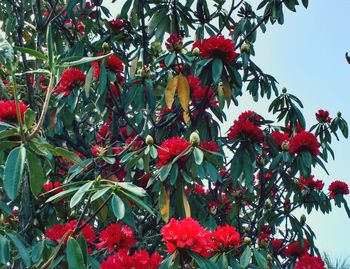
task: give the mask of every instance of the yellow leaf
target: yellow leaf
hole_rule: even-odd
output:
[[[184,111],[188,111],[188,108],[190,100],[190,87],[187,79],[184,75],[180,74],[179,76],[178,85],[178,95],[181,106],[182,107]]]
[[[176,76],[169,80],[169,81],[166,88],[165,93],[165,101],[168,108],[171,109],[174,101],[174,97],[175,93],[178,83],[179,76]]]
[[[218,86],[218,96],[219,106],[222,110],[224,108],[225,100],[223,88],[223,83],[219,83]]]
[[[187,197],[185,193],[185,190],[182,190],[182,196],[183,204],[186,218],[187,217],[191,217],[191,212],[189,203]]]
[[[163,221],[167,222],[169,221],[170,211],[170,198],[169,194],[166,190],[164,186],[161,189],[159,203],[160,213],[163,220]]]
[[[188,111],[184,111],[183,114],[183,119],[186,124],[188,124],[190,120],[190,117]]]
[[[225,98],[227,102],[227,107],[231,106],[230,105],[231,99],[232,97],[232,93],[231,88],[227,79],[226,76],[223,76],[222,83],[223,81],[223,90]]]

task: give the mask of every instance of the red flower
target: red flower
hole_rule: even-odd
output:
[[[333,199],[338,195],[348,195],[349,193],[349,189],[348,184],[342,181],[337,180],[337,181],[332,182],[328,188],[328,189],[330,193],[329,194],[330,198]]]
[[[289,137],[290,137],[288,133],[275,131],[270,134],[271,136],[277,144],[279,147],[280,149],[281,147],[281,146],[283,142],[287,142],[289,141]]]
[[[236,231],[235,227],[234,227],[227,224],[224,226],[218,226],[216,230],[211,233],[212,238],[214,243],[214,250],[218,252],[223,251],[228,251],[226,250],[234,249],[238,247],[240,243],[240,236],[238,232]]]
[[[299,179],[301,191],[302,190],[306,189],[304,188],[306,187],[312,190],[313,189],[318,190],[322,190],[322,189],[324,186],[324,182],[320,180],[314,180],[314,176],[312,175],[307,179],[303,177],[302,177]]]
[[[99,243],[95,246],[100,249],[101,248],[106,248],[111,252],[115,250],[116,249],[127,249],[131,246],[135,244],[136,242],[134,238],[134,231],[129,226],[123,225],[117,223],[107,226],[107,228],[102,231],[101,231],[99,239],[100,243]]]
[[[18,118],[17,115],[17,111],[15,103],[15,101],[11,100],[6,100],[4,101],[0,101],[0,121],[9,122],[17,122]],[[22,123],[24,120],[24,115],[26,111],[29,108],[21,101],[20,100],[19,105],[20,112]]]
[[[319,146],[320,146],[315,135],[310,132],[305,131],[301,131],[292,138],[291,137],[290,144],[290,152],[299,154],[305,151],[309,151],[311,155],[315,157],[319,154]]]
[[[54,182],[54,183],[51,181],[47,181],[47,182],[43,184],[43,189],[47,192],[53,189],[57,188],[60,188],[54,191],[50,193],[53,195],[54,195],[63,191],[65,189],[61,188],[58,187],[61,187],[62,185],[63,184],[57,181]]]
[[[165,45],[168,51],[171,52],[175,51],[177,52],[181,51],[181,50],[183,46],[183,37],[177,35],[173,33],[172,33],[166,41]]]
[[[323,123],[330,123],[332,120],[333,119],[329,117],[329,112],[321,109],[319,110],[317,110],[319,111],[315,113],[316,118],[318,122]]]
[[[235,121],[233,125],[229,130],[228,136],[227,134],[228,139],[233,140],[239,139],[244,140],[249,140],[253,143],[262,142],[264,138],[263,131],[259,128],[253,123],[249,121]]]
[[[186,218],[182,220],[177,220],[173,219],[161,229],[161,233],[163,237],[163,240],[166,244],[168,253],[173,253],[177,249],[187,249],[193,252],[199,253],[201,255],[205,257],[209,256],[212,250],[212,242],[210,237],[210,233],[198,223],[198,222],[191,218]]]
[[[215,96],[215,95],[214,91],[210,88],[204,87],[201,86],[201,83],[198,77],[191,75],[187,76],[190,87],[191,95],[192,98],[195,103],[200,103],[204,100],[208,100],[210,101],[206,104],[208,105],[210,104],[217,105],[217,101],[214,100]]]
[[[157,252],[154,253],[150,256],[148,252],[144,250],[137,251],[131,256],[128,255],[128,249],[123,249],[110,256],[105,260],[101,263],[100,269],[116,269],[114,268],[123,269],[157,269],[159,266],[163,259]]]
[[[55,94],[59,94],[63,93],[63,97],[69,95],[74,88],[83,86],[85,82],[86,76],[86,75],[82,73],[79,69],[75,68],[69,68],[71,69],[66,69],[62,74],[61,79],[59,83],[60,84],[56,86],[55,90]]]
[[[94,145],[94,147],[93,145],[91,149],[92,153],[92,154],[94,157],[98,157],[103,156],[106,152],[106,148],[102,147],[98,145]]]
[[[274,253],[276,253],[276,254],[281,252],[284,248],[284,245],[283,240],[279,239],[273,239],[272,241],[271,239],[271,244],[273,248]]]
[[[194,193],[199,194],[204,194],[205,192],[205,191],[204,187],[196,183],[195,182],[194,189]]]
[[[114,33],[117,33],[124,29],[125,24],[123,20],[118,18],[113,20],[112,20],[108,22],[108,24],[111,29]]]
[[[59,243],[64,235],[67,233],[67,235],[64,242],[65,243],[67,242],[68,238],[73,232],[77,224],[77,220],[73,220],[64,225],[60,224],[53,225],[50,229],[48,229],[45,234],[45,237],[51,240],[53,240]],[[84,237],[86,242],[90,244],[96,239],[96,235],[91,225],[87,224],[81,231],[81,233]],[[79,236],[77,235],[74,237],[76,238]]]
[[[260,121],[262,120],[262,117],[254,111],[249,110],[240,114],[239,118],[238,116],[238,121],[248,121],[254,123],[254,124],[259,126],[261,125]]]
[[[98,62],[92,62],[91,61],[90,66],[94,69],[93,78],[98,81],[100,76],[100,66]]]
[[[181,154],[187,149],[189,148],[190,144],[190,143],[183,138],[181,137],[173,137],[163,142],[158,149],[158,153],[159,159],[157,165],[159,168],[169,163],[175,158]],[[184,162],[186,158],[186,156],[184,156],[180,158],[180,162]]]
[[[304,239],[304,247],[303,247],[296,241],[293,242],[289,244],[289,246],[284,250],[284,254],[288,256],[291,256],[300,257],[306,254],[307,254],[309,247],[309,243],[307,239]]]
[[[214,152],[220,152],[220,148],[219,150],[217,143],[214,141],[205,141],[205,140],[201,142],[199,146],[201,148],[204,150]]]
[[[325,265],[323,261],[320,257],[316,257],[308,255],[303,255],[295,265],[294,269],[326,269]]]
[[[108,70],[112,72],[119,73],[124,71],[124,67],[123,62],[117,57],[118,56],[113,55],[109,56],[106,62],[106,67]]]
[[[232,40],[224,38],[223,36],[213,36],[201,42],[195,42],[195,44],[193,44],[193,48],[198,47],[203,58],[218,58],[229,63],[233,62],[237,57],[239,55],[234,51],[235,45],[235,44]]]

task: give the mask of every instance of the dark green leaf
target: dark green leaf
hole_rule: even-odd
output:
[[[124,203],[120,198],[119,196],[115,195],[113,195],[111,202],[113,212],[117,219],[120,220],[125,216],[125,207]]]
[[[242,254],[240,258],[240,263],[243,268],[247,267],[250,263],[252,254],[251,251],[250,246],[249,247],[248,245]]]
[[[0,236],[0,263],[4,265],[8,263],[10,257],[9,256],[9,243],[7,239],[1,235]]]
[[[42,189],[42,187],[46,180],[43,169],[41,164],[41,160],[34,154],[29,151],[27,153],[27,161],[29,173],[30,184],[31,190],[34,195],[38,195]]]
[[[215,84],[219,82],[221,79],[223,68],[223,64],[221,60],[217,58],[215,58],[212,64],[212,77],[213,81]]]
[[[31,260],[28,251],[20,238],[16,235],[11,233],[7,233],[8,237],[9,237],[16,247],[21,257],[23,262],[26,267],[30,267],[31,265]]]
[[[84,262],[83,254],[78,242],[71,237],[69,237],[67,242],[66,253],[66,257],[68,264],[68,269],[75,269],[86,268]]]
[[[26,150],[23,145],[12,150],[9,154],[5,164],[4,179],[4,187],[7,194],[10,199],[13,200],[17,197],[22,182],[23,176],[24,167],[26,155]]]

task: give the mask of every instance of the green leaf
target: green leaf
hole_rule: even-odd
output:
[[[31,260],[28,251],[25,246],[21,240],[22,239],[19,239],[18,235],[13,234],[11,233],[7,233],[8,236],[14,244],[18,250],[19,253],[22,258],[22,260],[24,264],[26,267],[30,267],[31,265]]]
[[[88,260],[88,247],[84,237],[82,234],[81,232],[76,240],[79,245],[81,250],[82,250],[83,257],[84,259],[84,263],[87,264]]]
[[[160,170],[159,175],[160,179],[162,182],[165,181],[168,176],[170,171],[172,167],[172,165],[171,164],[167,164],[163,166]]]
[[[168,67],[174,62],[176,55],[176,53],[174,52],[169,54],[165,57],[164,62],[167,67]]]
[[[68,269],[75,269],[82,268],[86,268],[84,262],[83,254],[78,242],[71,237],[70,236],[67,243],[66,252],[66,256],[68,264]]]
[[[253,253],[256,260],[260,268],[266,268],[267,264],[267,260],[266,259],[258,250],[254,249],[253,248]]]
[[[23,53],[28,54],[38,59],[45,61],[47,60],[47,57],[42,53],[38,51],[28,48],[24,47],[14,46],[14,49],[18,51]]]
[[[87,191],[88,191],[94,182],[93,180],[88,182],[81,187],[79,189],[73,196],[70,201],[70,207],[72,208],[80,202],[80,201],[83,197],[86,192]]]
[[[251,258],[252,253],[251,252],[250,246],[247,246],[245,250],[242,254],[240,258],[240,263],[243,268],[247,267],[250,264]]]
[[[27,109],[27,110],[24,115],[24,120],[25,126],[29,129],[31,128],[35,121],[36,117],[36,115],[34,111],[30,109]]]
[[[304,165],[308,168],[310,168],[312,163],[312,157],[311,153],[307,151],[303,151],[302,154],[302,158]]]
[[[6,264],[8,263],[10,257],[9,254],[9,243],[7,239],[4,236],[0,235],[0,263],[5,265]]]
[[[108,191],[112,188],[111,187],[107,187],[102,189],[97,191],[97,192],[93,194],[91,198],[91,202],[95,201],[96,200],[102,196]]]
[[[82,167],[86,167],[84,163],[77,154],[68,150],[58,147],[53,147],[52,145],[48,144],[42,144],[42,146],[43,146],[55,156],[57,156],[65,158],[77,164]]]
[[[196,147],[194,149],[194,158],[197,165],[201,165],[203,161],[204,155],[203,151]]]
[[[84,88],[86,96],[89,97],[90,93],[91,85],[94,78],[94,67],[91,66],[88,72],[86,77],[85,82]]]
[[[138,197],[131,194],[127,192],[121,191],[122,194],[126,196],[126,197],[134,202],[140,207],[148,211],[148,212],[154,216],[154,214],[153,209],[142,200]]]
[[[29,173],[30,184],[31,190],[34,195],[38,195],[42,189],[42,187],[46,180],[43,169],[41,163],[40,158],[39,158],[34,154],[29,151],[27,153],[27,161]]]
[[[44,245],[44,241],[40,241],[34,245],[32,251],[32,259],[33,263],[36,263],[40,261],[40,259],[42,259],[44,247],[45,247]]]
[[[221,60],[217,58],[215,58],[212,64],[212,77],[213,81],[215,84],[219,82],[221,79],[223,68],[223,64]]]
[[[12,150],[9,154],[5,164],[4,179],[3,177],[4,183],[4,188],[9,198],[13,200],[17,197],[22,181],[23,177],[23,173],[26,155],[26,150],[23,145]]]
[[[143,197],[147,195],[147,193],[144,189],[133,184],[129,182],[119,182],[117,183],[122,189],[126,190],[131,193],[137,196]]]
[[[302,0],[302,3],[305,8],[308,8],[309,1],[307,0]]]
[[[111,202],[113,212],[117,219],[120,220],[125,216],[125,207],[124,203],[120,198],[119,196],[115,195],[113,195]]]
[[[73,61],[69,62],[65,62],[60,65],[60,67],[65,67],[63,68],[70,67],[80,65],[88,63],[95,61],[98,61],[107,57],[111,56],[113,54],[112,52],[105,55],[93,57],[84,57],[78,60]]]

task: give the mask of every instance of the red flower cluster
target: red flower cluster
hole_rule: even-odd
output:
[[[277,144],[281,150],[281,147],[283,142],[287,142],[289,141],[289,137],[290,137],[288,133],[275,131],[270,134],[271,136]]]
[[[192,50],[197,47],[200,51],[201,54],[203,58],[218,58],[228,63],[231,63],[237,58],[238,54],[234,51],[235,45],[233,41],[222,36],[211,36],[211,37],[203,41],[197,40],[193,45],[193,46]]]
[[[159,168],[169,163],[175,158],[184,152],[191,145],[188,141],[181,137],[173,137],[163,142],[158,149],[158,153],[159,159],[157,165]],[[180,158],[180,162],[184,162],[186,158],[186,156],[184,156]]]
[[[315,113],[316,118],[318,122],[323,123],[329,123],[333,120],[331,119],[333,118],[329,117],[329,112],[321,109],[319,110],[317,110],[319,111]]]
[[[310,132],[305,131],[301,131],[293,137],[290,141],[290,152],[299,154],[303,152],[303,151],[307,151],[311,153],[311,155],[315,157],[319,154],[319,146],[320,146],[315,135]]]
[[[322,259],[319,257],[312,256],[308,255],[303,255],[295,265],[294,269],[326,269],[325,265]]]
[[[196,104],[200,103],[204,100],[209,100],[208,105],[210,104],[217,105],[217,101],[214,100],[215,96],[215,95],[214,91],[210,88],[204,87],[201,86],[201,83],[198,77],[191,75],[187,76],[190,87],[191,95],[191,96]]]
[[[116,18],[118,19],[114,19],[108,22],[108,24],[111,29],[114,33],[119,33],[122,29],[123,31],[123,29],[125,25],[124,21],[122,19]]]
[[[338,195],[348,195],[349,193],[349,189],[348,184],[342,181],[337,180],[337,181],[332,182],[328,188],[328,189],[330,193],[329,194],[330,198],[333,199]]]
[[[276,255],[277,254],[284,250],[284,245],[283,240],[279,239],[274,239],[270,241],[271,245],[272,245],[273,251]]]
[[[96,247],[99,249],[103,248],[107,248],[107,250],[111,252],[115,250],[116,249],[120,250],[121,249],[127,249],[131,246],[136,244],[136,242],[134,238],[134,231],[128,226],[117,223],[115,224],[109,225],[107,228],[102,231],[101,231],[99,239],[100,243],[96,244]]]
[[[324,186],[324,182],[321,180],[314,180],[314,176],[313,175],[308,178],[301,177],[299,180],[300,184],[300,187],[303,191],[305,188],[306,187],[312,190],[322,190],[322,189]]]
[[[234,249],[239,246],[241,240],[239,234],[234,227],[227,224],[224,226],[218,226],[216,230],[211,233],[211,234],[213,241],[213,247],[216,252],[225,251],[232,249]]]
[[[113,55],[112,55],[110,56],[109,56],[106,62],[106,67],[109,71],[117,73],[119,72],[119,73],[124,71],[124,67],[123,63],[117,56]]]
[[[65,234],[68,233],[65,239],[64,243],[66,243],[68,239],[68,238],[73,232],[77,224],[77,220],[72,220],[64,225],[62,224],[58,224],[54,225],[49,229],[45,232],[45,237],[58,243],[59,243]],[[91,243],[96,239],[96,235],[91,225],[87,224],[81,231],[81,233],[85,239],[86,242],[90,244]],[[74,237],[76,238],[79,236],[77,235]]]
[[[164,226],[161,231],[162,237],[163,235],[163,240],[166,244],[168,253],[173,253],[177,249],[187,249],[206,257],[210,256],[212,249],[212,242],[211,237],[209,232],[204,228],[195,220],[191,218],[186,218],[182,220],[171,219],[169,223]]]
[[[175,35],[177,34],[172,33],[166,41],[165,45],[168,51],[170,52],[177,51],[175,52],[180,52],[183,47],[183,37],[181,36]]]
[[[307,254],[309,247],[309,243],[307,239],[304,239],[304,247],[303,247],[296,241],[293,242],[289,244],[287,248],[284,251],[284,255],[285,253],[288,257],[289,256],[301,257]]]
[[[220,150],[216,142],[212,140],[213,141],[205,141],[205,140],[200,143],[199,147],[204,150],[214,152],[220,152]]]
[[[63,93],[63,97],[69,95],[74,88],[83,86],[85,82],[86,76],[86,75],[76,68],[69,68],[71,69],[66,69],[62,74],[61,79],[59,83],[60,84],[56,86],[55,90],[55,94],[59,94]]]
[[[17,111],[15,103],[15,101],[11,100],[6,100],[4,101],[0,101],[0,121],[7,122],[17,122],[18,118],[17,117]],[[19,105],[20,113],[22,122],[23,122],[25,113],[28,108],[21,100],[19,103]]]
[[[100,269],[116,269],[114,268],[123,269],[157,269],[162,261],[164,259],[156,252],[151,255],[145,250],[141,250],[137,251],[132,255],[128,255],[128,249],[123,249],[110,256],[105,260],[101,263]]]
[[[252,143],[263,142],[264,138],[264,136],[263,131],[257,126],[259,126],[259,122],[261,118],[259,115],[254,112],[250,111],[248,111],[243,113],[239,116],[238,120],[235,121],[233,125],[229,130],[227,137],[231,140],[241,139],[242,140],[250,140]]]
[[[50,193],[53,195],[57,194],[63,191],[65,189],[61,188],[58,187],[61,187],[62,185],[63,184],[58,181],[53,182],[51,181],[47,181],[47,182],[43,184],[43,189],[47,192],[57,188],[58,188],[60,188],[56,190]]]

